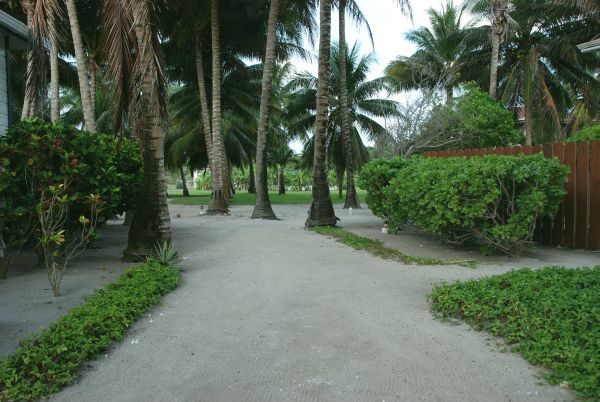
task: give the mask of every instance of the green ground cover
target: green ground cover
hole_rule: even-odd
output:
[[[38,335],[23,341],[14,354],[0,360],[0,401],[17,400],[35,400],[58,391],[73,379],[77,370],[81,365],[109,347],[113,342],[122,339],[128,327],[146,311],[160,300],[160,296],[175,288],[179,280],[179,271],[154,261],[150,261],[144,264],[126,271],[113,283],[106,286],[87,298],[82,306],[71,310],[67,315],[60,318]]]
[[[522,269],[501,275],[451,284],[444,284],[434,287],[431,297],[433,310],[442,316],[460,318],[479,330],[484,330],[501,337],[517,352],[530,362],[550,369],[547,378],[551,383],[574,389],[584,396],[600,401],[600,266],[593,268],[567,269],[560,267],[548,267],[538,270]]]

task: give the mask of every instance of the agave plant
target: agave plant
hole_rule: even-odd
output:
[[[161,265],[170,266],[174,266],[180,263],[181,259],[178,255],[177,251],[170,242],[162,242],[164,243],[157,242],[155,249],[155,257]]]

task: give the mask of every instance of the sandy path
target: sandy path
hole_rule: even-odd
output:
[[[182,283],[152,314],[137,323],[122,342],[83,371],[80,382],[64,390],[55,399],[67,401],[355,401],[546,401],[571,399],[570,393],[555,386],[540,385],[539,372],[515,354],[501,352],[493,340],[464,326],[455,326],[433,319],[426,298],[434,282],[486,275],[487,268],[471,269],[459,267],[411,267],[378,259],[302,229],[307,207],[281,206],[275,210],[284,221],[249,221],[250,207],[236,207],[231,217],[198,217],[194,207],[178,207],[172,211],[175,242],[184,257]],[[369,220],[368,211],[356,211],[352,218],[339,211],[345,222]]]

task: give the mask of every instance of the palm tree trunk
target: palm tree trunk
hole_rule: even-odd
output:
[[[340,88],[340,100],[342,127],[342,140],[344,145],[347,186],[344,208],[360,208],[354,180],[354,155],[351,136],[351,126],[350,119],[347,80],[346,46],[345,31],[346,0],[339,0],[339,66]]]
[[[343,185],[344,173],[344,169],[338,169],[336,173],[337,184],[338,190],[338,198],[343,198]]]
[[[248,193],[253,194],[257,193],[256,192],[256,185],[255,180],[254,165],[252,159],[250,159],[249,162],[249,178]]]
[[[256,162],[256,173],[257,177],[256,186],[256,203],[252,215],[252,219],[277,219],[271,205],[268,192],[267,181],[267,168],[266,151],[270,102],[273,74],[275,62],[276,30],[280,4],[280,0],[271,0],[270,5],[267,33],[267,40],[265,58],[263,64],[262,88],[257,141]]]
[[[285,179],[285,169],[283,166],[279,166],[278,169],[278,185],[279,195],[285,194],[286,192]]]
[[[492,4],[493,17],[491,43],[492,47],[491,61],[489,94],[493,99],[497,99],[498,73],[499,52],[501,43],[502,43],[507,27],[508,21],[507,14],[508,0],[494,0]]]
[[[25,86],[24,99],[21,116],[21,120],[27,119],[30,115],[31,106],[32,102],[34,73],[33,69],[34,57],[33,50],[31,47],[27,53],[27,63],[25,81]],[[30,0],[23,0],[21,4],[26,13],[28,27],[31,31],[33,25],[34,1]]]
[[[200,35],[197,33],[195,40],[195,58],[197,78],[198,82],[199,94],[204,135],[206,145],[209,164],[211,171],[213,170],[212,166],[213,158],[213,144],[211,130],[210,112],[208,106],[207,94],[205,80],[202,55],[202,45]]]
[[[182,188],[183,196],[185,197],[189,197],[190,195],[187,185],[184,171],[183,166],[181,166],[179,167],[181,182],[182,180]]]
[[[221,67],[219,25],[219,0],[211,0],[211,32],[212,36],[211,40],[212,62],[212,133],[213,155],[212,171],[213,185],[211,200],[207,209],[207,213],[212,214],[221,214],[229,212],[226,199],[226,194],[230,191],[224,187],[225,161],[225,151],[224,140],[222,134],[221,99]]]
[[[171,241],[171,226],[166,194],[166,183],[164,177],[164,151],[163,147],[165,131],[163,122],[167,121],[166,107],[162,105],[167,101],[161,100],[160,96],[167,97],[159,80],[163,80],[160,63],[162,55],[156,53],[158,38],[149,19],[149,10],[144,8],[148,6],[140,0],[135,0],[131,2],[134,15],[134,26],[138,45],[139,71],[144,73],[141,77],[141,87],[135,91],[141,90],[140,105],[136,108],[142,111],[137,124],[142,142],[142,154],[144,166],[144,177],[142,190],[139,195],[139,199],[130,228],[127,247],[123,252],[126,258],[133,260],[142,259],[153,254],[155,245]]]
[[[528,104],[525,107],[525,129],[526,133],[525,144],[527,146],[531,146],[532,144],[533,130],[533,118],[532,114],[531,109]]]
[[[94,111],[94,117],[95,119],[96,101],[97,76],[97,71],[98,67],[94,59],[89,58],[89,62],[90,82],[90,98],[92,110]]]
[[[59,82],[58,59],[58,48],[55,39],[51,38],[50,61],[51,83],[51,120],[54,122],[58,121],[60,117],[60,105]]]
[[[331,31],[331,0],[321,0],[320,7],[320,28],[318,73],[316,117],[314,136],[313,180],[312,201],[308,217],[305,226],[334,226],[337,221],[330,195],[327,173],[326,134],[329,104],[328,80],[330,61]]]
[[[66,0],[68,14],[75,53],[77,65],[77,70],[84,117],[85,129],[91,132],[96,132],[95,114],[91,102],[90,87],[88,79],[87,63],[77,14],[77,10],[75,0]]]

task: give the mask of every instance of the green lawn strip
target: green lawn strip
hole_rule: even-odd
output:
[[[568,269],[561,267],[548,267],[538,270],[523,269],[496,276],[450,284],[444,284],[434,287],[431,295],[433,311],[444,317],[461,318],[478,330],[484,330],[501,337],[517,352],[530,362],[551,369],[546,377],[551,383],[573,388],[583,396],[600,401],[600,265],[593,268]]]
[[[211,195],[211,191],[199,190],[190,190],[190,197],[183,197],[180,190],[173,190],[169,189],[169,198],[171,198],[171,203],[175,205],[208,205]],[[280,196],[277,192],[270,192],[269,197],[272,204],[277,205],[287,205],[310,204],[312,199],[312,193],[309,191],[303,191],[293,192],[291,191]],[[255,205],[255,195],[242,191],[238,191],[235,195],[231,202],[232,205]],[[337,193],[331,196],[333,204],[339,204],[344,202],[344,197],[339,198]],[[359,190],[358,194],[361,199],[366,198],[366,192]]]
[[[163,266],[153,260],[126,271],[113,283],[108,285],[86,298],[82,306],[74,309],[54,322],[45,330],[32,338],[22,341],[14,354],[0,360],[0,400],[34,400],[58,391],[73,379],[77,370],[81,365],[109,347],[113,342],[122,339],[128,327],[146,311],[157,303],[162,295],[175,288],[179,280],[179,272],[174,268]]]
[[[445,261],[440,259],[414,256],[407,255],[393,248],[385,246],[382,241],[361,236],[338,227],[323,226],[309,228],[315,232],[330,237],[357,250],[367,251],[371,254],[384,259],[394,260],[411,265],[460,265],[470,267],[474,267],[474,261],[468,260]]]

